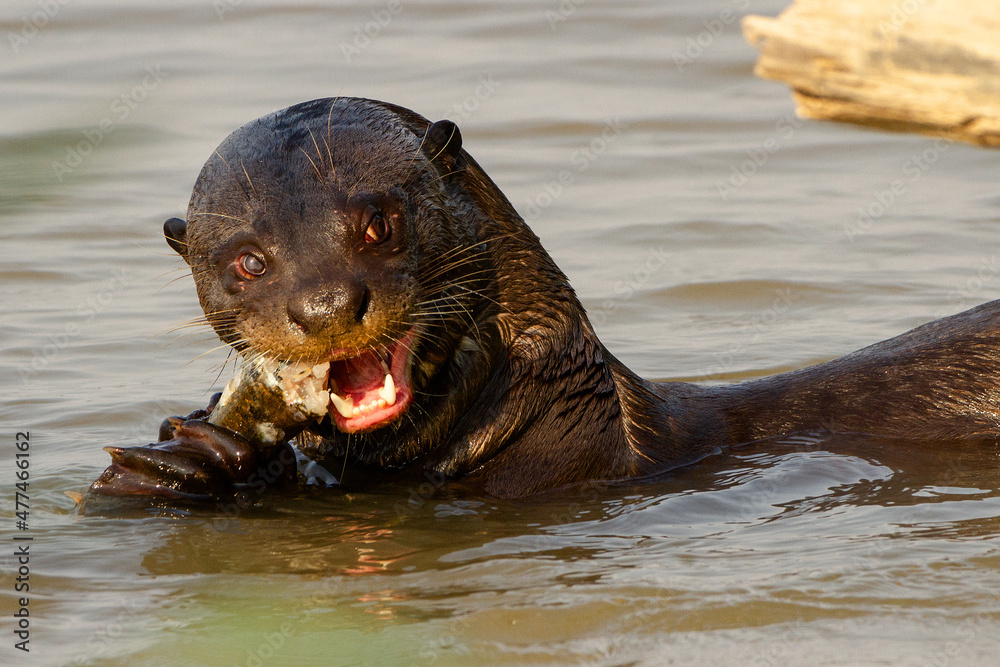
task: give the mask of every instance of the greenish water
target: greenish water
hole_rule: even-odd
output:
[[[997,450],[947,442],[908,447],[869,439],[805,438],[767,442],[720,455],[657,482],[624,486],[595,485],[524,502],[456,499],[446,491],[387,487],[369,495],[315,494],[269,501],[232,518],[204,513],[81,518],[64,492],[84,490],[109,462],[102,446],[147,443],[163,416],[199,408],[216,388],[225,354],[211,332],[167,333],[200,313],[190,278],[160,236],[162,220],[182,213],[203,160],[230,131],[255,117],[300,101],[339,94],[375,97],[459,122],[466,146],[517,206],[576,286],[608,348],[647,378],[722,381],[752,377],[827,359],[1000,295],[998,152],[794,118],[787,88],[752,77],[754,54],[722,12],[777,14],[784,2],[506,3],[408,2],[366,4],[232,0],[151,4],[77,0],[67,2],[9,2],[0,11],[0,375],[2,540],[30,534],[30,655],[14,650],[15,559],[0,559],[4,605],[0,663],[52,665],[629,664],[839,664],[980,665],[995,662],[1000,614],[1000,476]],[[14,517],[15,433],[30,430],[30,530],[17,531]],[[885,199],[896,179],[903,191]]]

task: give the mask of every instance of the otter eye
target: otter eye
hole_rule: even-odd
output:
[[[392,229],[388,222],[380,211],[373,206],[369,206],[366,211],[365,216],[367,224],[365,234],[365,242],[371,244],[377,244],[385,242],[391,234]]]
[[[250,279],[259,277],[265,273],[266,267],[263,258],[253,253],[245,252],[239,256],[236,262],[238,273],[244,278]]]

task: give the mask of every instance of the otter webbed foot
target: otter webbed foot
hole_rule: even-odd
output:
[[[140,447],[105,447],[114,461],[90,487],[89,494],[137,500],[203,503],[230,498],[241,492],[250,491],[258,495],[270,489],[287,488],[296,484],[296,458],[289,443],[280,443],[261,450],[237,433],[202,420],[171,417],[160,427],[161,442]]]

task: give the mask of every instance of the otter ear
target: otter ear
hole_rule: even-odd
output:
[[[421,149],[431,161],[444,157],[455,159],[461,150],[462,144],[461,134],[456,124],[448,119],[436,121],[429,127],[422,142]]]
[[[186,237],[186,221],[179,218],[171,218],[166,220],[163,226],[164,233],[166,240],[170,247],[183,257],[186,255],[187,248]]]

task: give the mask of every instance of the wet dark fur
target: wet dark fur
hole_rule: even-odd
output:
[[[696,460],[716,448],[795,431],[820,429],[939,440],[1000,435],[1000,353],[1000,301],[931,323],[831,362],[759,380],[721,387],[643,381],[613,357],[597,338],[572,287],[502,193],[455,139],[426,136],[430,123],[409,110],[370,100],[338,99],[304,103],[255,121],[230,136],[202,171],[189,208],[187,236],[172,241],[192,266],[203,306],[220,336],[245,352],[313,362],[338,345],[377,346],[402,333],[404,323],[421,322],[425,328],[415,347],[424,364],[413,369],[416,401],[402,418],[386,427],[348,437],[326,422],[310,430],[338,451],[348,452],[348,466],[430,469],[466,481],[495,496],[514,497],[591,479],[618,479],[651,474]],[[224,312],[212,258],[234,233],[248,226],[274,240],[279,281],[237,310]],[[382,197],[388,193],[399,209],[406,239],[395,256],[358,260],[343,239],[350,197]]]

